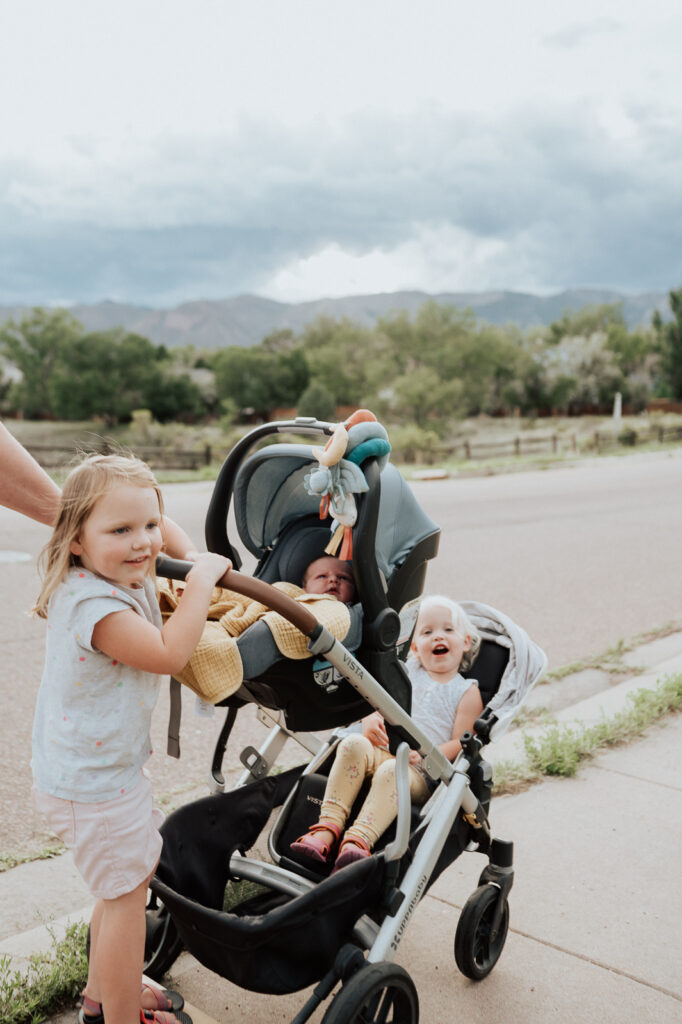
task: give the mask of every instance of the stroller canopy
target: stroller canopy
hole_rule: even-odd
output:
[[[487,706],[493,711],[497,719],[490,732],[490,739],[499,739],[506,731],[534,685],[542,677],[547,665],[546,653],[528,636],[525,630],[503,613],[483,603],[461,599],[459,603],[478,630],[483,640],[492,642],[500,647],[508,649],[509,657],[501,679]],[[466,675],[477,678],[476,660]]]
[[[307,492],[304,486],[305,475],[319,466],[310,448],[304,445],[280,444],[263,448],[248,458],[239,470],[234,488],[234,512],[238,533],[248,551],[260,559],[273,546],[284,529],[291,523],[304,517],[319,514],[320,498]],[[388,462],[381,474],[381,494],[376,540],[376,555],[378,567],[388,582],[395,567],[401,564],[416,543],[439,529],[420,507],[406,482],[394,466]]]

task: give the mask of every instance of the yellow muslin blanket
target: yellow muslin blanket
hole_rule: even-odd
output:
[[[215,586],[202,636],[192,656],[177,678],[207,702],[216,704],[238,690],[243,680],[243,667],[236,639],[251,625],[260,620],[266,622],[283,657],[299,660],[310,656],[307,646],[308,638],[283,616],[260,603],[235,592]],[[309,594],[294,584],[278,582],[275,587],[298,602],[305,604],[320,622],[340,641],[344,639],[350,627],[350,614],[348,608],[331,595]],[[171,615],[180,600],[184,586],[182,582],[160,579],[159,584],[159,603],[164,621]]]

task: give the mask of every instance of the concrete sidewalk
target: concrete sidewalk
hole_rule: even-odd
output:
[[[442,876],[419,905],[395,960],[408,969],[419,991],[420,1019],[428,1024],[448,1024],[456,1018],[489,1024],[599,1021],[603,1024],[677,1024],[682,1018],[682,899],[678,875],[682,842],[682,716],[670,715],[638,741],[602,754],[586,764],[573,779],[548,780],[514,796],[495,798],[490,812],[495,835],[515,842],[515,883],[510,896],[510,932],[500,961],[487,979],[476,984],[461,976],[454,963],[453,944],[459,911],[475,886],[486,857],[465,853]],[[57,936],[67,920],[87,916],[90,900],[68,856],[20,866],[0,875],[0,955],[11,954],[18,969],[29,954],[52,941],[42,923],[52,917]],[[626,704],[628,691],[655,686],[664,676],[682,672],[682,633],[649,643],[626,657],[631,665],[648,667],[646,673],[612,686],[597,679],[539,685],[532,696],[536,706],[554,707],[553,719],[590,723],[604,711],[609,717]],[[183,992],[196,1024],[290,1021],[300,1009],[308,993],[275,998],[246,992],[212,974],[185,952],[172,968],[172,984]],[[490,760],[520,757],[520,733],[513,731],[489,748]],[[55,1024],[76,1019],[73,1011],[53,1019]],[[585,698],[563,707],[569,691]],[[321,1021],[329,1002],[310,1020]]]

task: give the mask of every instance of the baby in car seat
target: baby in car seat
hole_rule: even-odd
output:
[[[307,638],[286,619],[259,602],[230,590],[216,587],[201,639],[188,663],[176,677],[207,702],[216,704],[238,690],[244,678],[244,665],[252,677],[259,675],[282,656],[296,660],[310,657]],[[348,642],[350,635],[359,632],[347,606],[354,599],[355,587],[351,563],[326,555],[312,559],[304,570],[300,586],[284,582],[274,583],[275,587],[295,600],[305,604],[337,639]],[[183,584],[176,584],[172,581],[160,581],[160,606],[163,617],[170,615],[181,599]]]
[[[349,604],[355,597],[355,584],[350,561],[344,561],[331,556],[325,555],[310,562],[303,575],[301,583],[303,590],[308,593],[317,594],[331,594],[344,604]]]

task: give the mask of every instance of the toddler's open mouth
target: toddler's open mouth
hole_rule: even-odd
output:
[[[437,645],[433,650],[433,654],[438,655],[447,654],[449,651],[448,647],[444,645]]]

